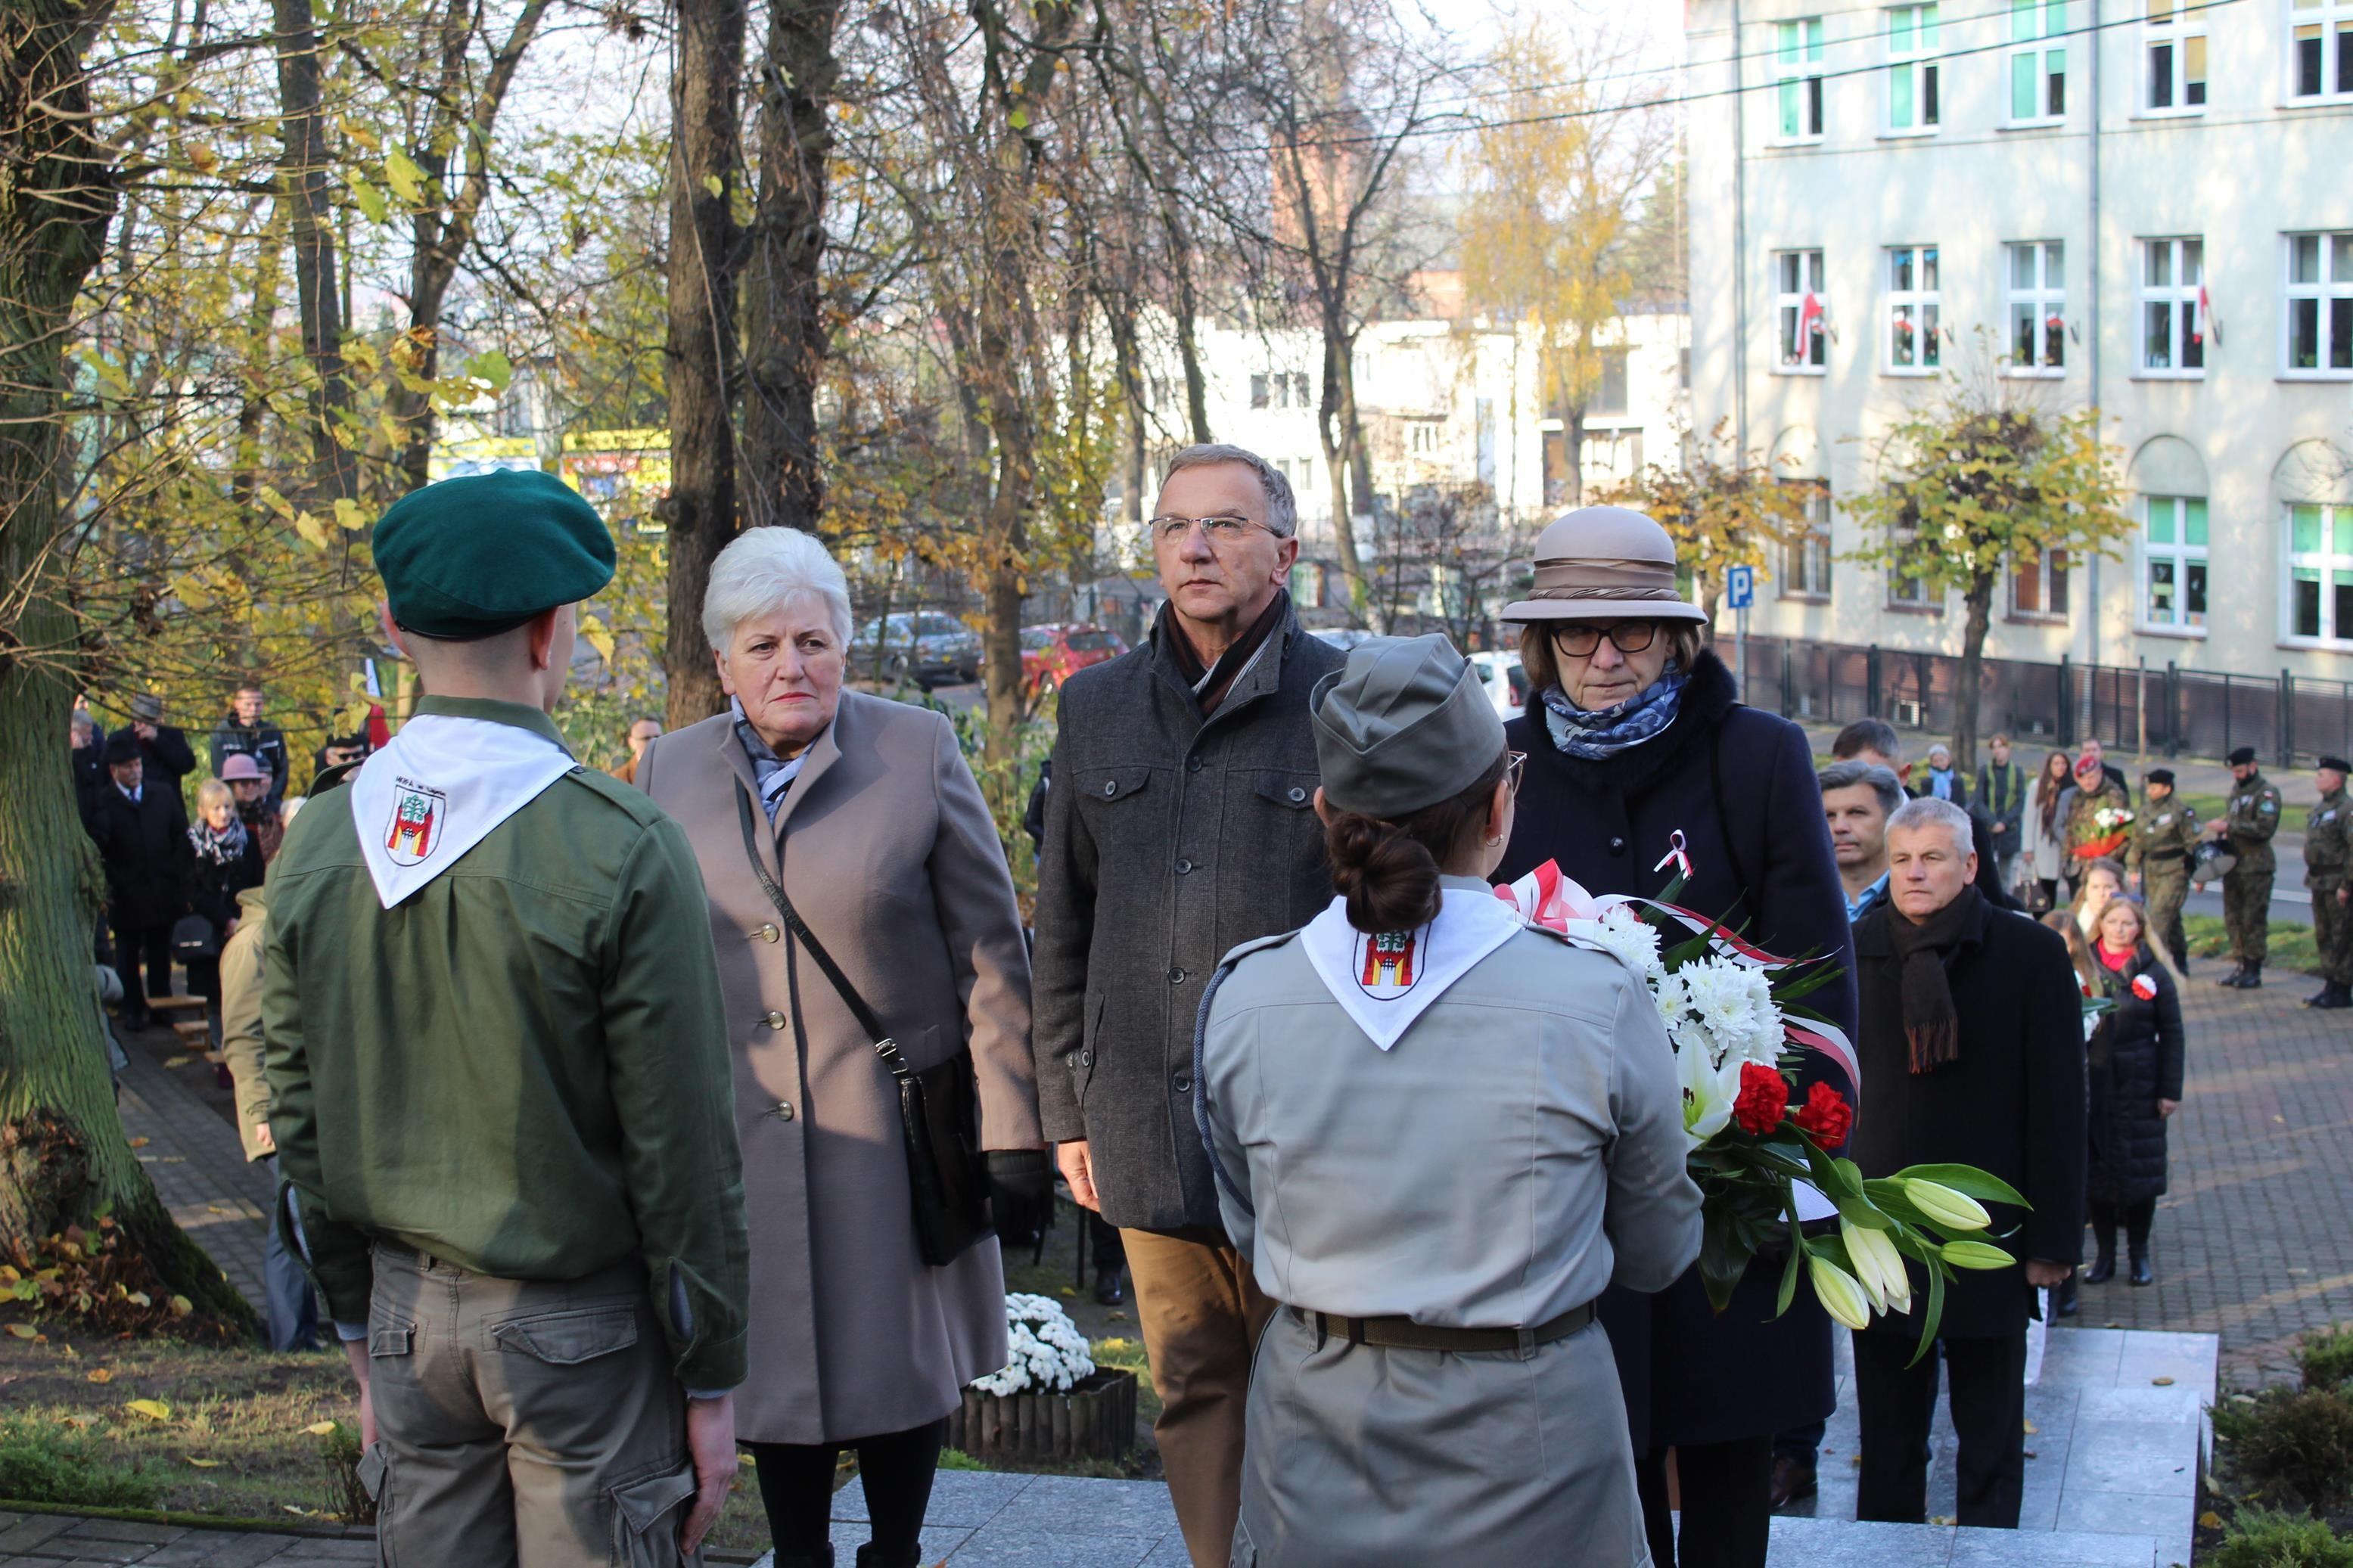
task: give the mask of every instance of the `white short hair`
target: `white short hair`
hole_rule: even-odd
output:
[[[1951,833],[1956,857],[1965,857],[1973,852],[1973,833],[1971,820],[1967,811],[1949,801],[1928,796],[1908,800],[1890,816],[1884,831],[1891,836],[1898,830],[1915,830],[1932,825],[1942,825]]]
[[[775,609],[797,595],[812,595],[823,600],[838,637],[846,647],[851,637],[851,608],[847,579],[840,566],[814,534],[786,526],[757,526],[747,529],[723,549],[713,561],[702,608],[702,628],[713,651],[726,653],[737,626],[749,617]]]

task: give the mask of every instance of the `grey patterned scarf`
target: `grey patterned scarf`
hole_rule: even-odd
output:
[[[1674,721],[1688,678],[1671,658],[1657,681],[1632,698],[1602,710],[1588,711],[1575,707],[1557,685],[1542,692],[1547,730],[1556,746],[1566,754],[1588,760],[1603,760],[1659,735]]]
[[[807,748],[789,760],[780,759],[749,722],[739,700],[731,699],[731,708],[734,720],[734,731],[753,765],[764,812],[772,824],[806,760]]]

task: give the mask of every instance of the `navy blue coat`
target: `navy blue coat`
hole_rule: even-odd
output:
[[[1853,1038],[1856,1000],[1850,932],[1809,742],[1797,724],[1738,704],[1732,676],[1711,652],[1696,660],[1677,719],[1662,735],[1601,763],[1567,756],[1553,745],[1535,696],[1528,713],[1506,725],[1507,745],[1529,754],[1514,830],[1497,879],[1515,879],[1549,858],[1589,892],[1658,897],[1675,871],[1653,868],[1681,830],[1694,870],[1677,902],[1715,917],[1781,956],[1831,954],[1845,973],[1808,1000]],[[1835,1403],[1829,1319],[1805,1290],[1784,1317],[1774,1319],[1779,1264],[1753,1264],[1725,1313],[1714,1313],[1694,1268],[1665,1291],[1649,1298],[1612,1289],[1599,1310],[1616,1352],[1635,1449],[1715,1443],[1781,1432],[1829,1415]],[[1842,1073],[1810,1056],[1798,1090],[1821,1077],[1852,1098]]]

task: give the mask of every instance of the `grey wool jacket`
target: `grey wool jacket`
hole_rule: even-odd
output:
[[[1162,626],[1130,654],[1074,674],[1063,688],[1039,864],[1033,986],[1038,1095],[1044,1136],[1055,1142],[1088,1141],[1103,1217],[1120,1227],[1171,1230],[1219,1225],[1217,1194],[1193,1116],[1193,1036],[1203,989],[1225,954],[1242,942],[1302,926],[1329,902],[1332,891],[1313,800],[1319,781],[1307,704],[1314,682],[1345,661],[1341,651],[1306,633],[1290,612],[1207,720],[1167,649]]]

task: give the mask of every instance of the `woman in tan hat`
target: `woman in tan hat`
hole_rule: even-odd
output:
[[[1591,892],[1658,897],[1679,870],[1670,852],[1681,845],[1691,870],[1677,900],[1778,955],[1827,954],[1843,973],[1808,1001],[1852,1035],[1856,1004],[1849,927],[1808,741],[1796,724],[1740,704],[1732,676],[1704,645],[1705,616],[1679,592],[1673,543],[1658,522],[1630,510],[1593,506],[1562,516],[1539,536],[1532,592],[1503,616],[1524,626],[1521,656],[1532,687],[1527,711],[1507,726],[1508,743],[1529,757],[1514,828],[1498,875],[1514,879],[1549,860]],[[1814,1448],[1835,1400],[1828,1318],[1806,1295],[1776,1320],[1779,1261],[1753,1266],[1725,1313],[1713,1313],[1694,1269],[1654,1298],[1611,1290],[1600,1303],[1626,1395],[1651,1550],[1662,1568],[1763,1568],[1770,1507],[1813,1491]],[[1665,1452],[1675,1449],[1684,1519],[1678,1548],[1665,1493]],[[1802,1096],[1821,1059],[1811,1058],[1797,1089]]]
[[[1223,1224],[1277,1309],[1260,1342],[1250,1384],[1240,1520],[1229,1560],[1240,1568],[1409,1568],[1466,1562],[1627,1568],[1650,1563],[1611,1353],[1591,1305],[1606,1286],[1653,1291],[1679,1278],[1697,1252],[1701,1230],[1671,1051],[1642,978],[1615,957],[1526,925],[1486,882],[1510,835],[1518,765],[1474,671],[1442,637],[1367,640],[1315,687],[1310,707],[1322,784],[1316,795],[1337,897],[1300,931],[1245,945],[1211,981],[1196,1051],[1197,1112],[1216,1168]]]

